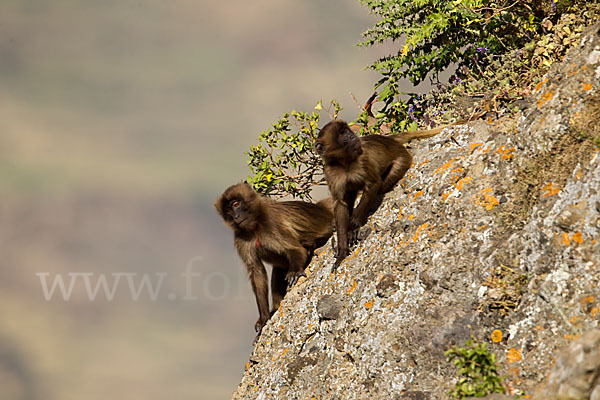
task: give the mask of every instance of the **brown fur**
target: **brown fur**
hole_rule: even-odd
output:
[[[447,125],[433,129],[387,136],[379,135],[372,135],[361,137],[356,136],[351,127],[344,121],[336,120],[328,123],[320,131],[315,145],[324,162],[324,172],[334,204],[334,215],[337,234],[337,258],[334,267],[338,266],[349,253],[349,244],[353,242],[360,227],[365,224],[369,211],[377,201],[377,196],[389,192],[405,174],[412,162],[412,157],[403,144],[411,140],[431,137],[441,132]],[[363,192],[357,208],[353,208],[358,192]]]
[[[234,232],[234,243],[240,257],[246,266],[259,309],[259,318],[255,325],[255,329],[259,334],[273,312],[277,310],[289,286],[293,285],[304,272],[305,267],[310,263],[315,249],[324,245],[333,232],[333,204],[330,198],[315,204],[301,201],[276,201],[259,196],[246,182],[230,186],[216,201],[215,208],[225,222]],[[269,313],[268,286],[267,274],[263,262],[271,263],[273,267],[271,283],[272,309]],[[238,207],[236,212],[234,204]]]

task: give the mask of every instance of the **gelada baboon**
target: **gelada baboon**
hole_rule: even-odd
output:
[[[366,223],[369,211],[377,201],[377,196],[389,192],[405,174],[411,165],[412,157],[404,146],[409,140],[431,137],[441,132],[447,125],[433,129],[386,136],[381,135],[357,136],[345,121],[335,120],[325,125],[320,131],[316,140],[315,149],[322,157],[324,164],[324,172],[334,204],[334,217],[337,234],[337,253],[334,268],[337,268],[349,253],[349,246],[355,239],[359,228]],[[359,192],[363,192],[358,206],[354,208],[355,201]]]
[[[259,317],[254,328],[259,334],[270,317],[278,308],[289,287],[296,283],[301,276],[306,276],[303,272],[312,259],[314,250],[324,245],[333,233],[333,214],[331,197],[315,204],[301,201],[275,201],[258,195],[248,183],[241,183],[229,187],[217,200],[214,206],[225,222],[234,232],[234,243],[239,255],[247,269],[259,311]],[[269,263],[273,266],[271,280],[272,308],[269,312],[268,287],[267,274],[263,262]]]

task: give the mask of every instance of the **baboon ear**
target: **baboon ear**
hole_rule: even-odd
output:
[[[316,150],[318,154],[322,155],[323,153],[323,149],[324,147],[322,143],[318,142],[315,145],[315,150]]]

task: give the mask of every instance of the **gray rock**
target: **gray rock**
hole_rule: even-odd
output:
[[[326,295],[319,300],[317,304],[317,313],[320,319],[327,320],[333,320],[337,319],[341,311],[343,305],[342,301],[340,297],[336,295]]]

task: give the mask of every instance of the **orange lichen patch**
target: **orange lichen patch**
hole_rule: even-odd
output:
[[[549,91],[549,92],[541,96],[540,100],[538,100],[538,107],[542,107],[546,102],[552,99],[554,95],[554,91]]]
[[[453,162],[457,160],[459,158],[463,158],[463,156],[458,156],[460,157],[455,157],[440,166],[435,172],[434,170],[434,174],[438,174],[437,173],[448,169],[451,168]]]
[[[541,325],[537,325],[536,328],[538,330],[542,330],[542,326]]]
[[[582,297],[581,302],[580,300],[582,306],[586,306],[593,303],[595,299],[594,296],[587,296],[583,298]]]
[[[436,174],[441,171],[448,169],[452,166],[452,160],[449,161],[443,164],[433,173]]]
[[[542,86],[549,81],[547,77],[540,82],[536,85],[535,90],[536,92],[541,90]]]
[[[374,304],[374,299],[372,299],[369,301],[364,303],[363,305],[368,309],[370,309]]]
[[[581,336],[581,334],[565,334],[564,337],[567,341],[571,341],[579,339]]]
[[[593,85],[590,83],[585,83],[583,89],[584,91],[588,91],[592,89]]]
[[[483,146],[484,143],[480,142],[481,143],[474,143],[470,144],[470,153],[472,154],[477,147]]]
[[[574,316],[570,319],[570,322],[573,324],[577,324],[578,316],[576,315]]]
[[[414,200],[418,197],[423,195],[423,190],[420,190],[413,195],[413,200]]]
[[[455,186],[458,190],[462,190],[465,183],[467,183],[471,182],[472,178],[470,176],[466,176],[458,181],[455,185]]]
[[[510,348],[507,352],[507,361],[509,364],[515,362],[520,361],[522,360],[521,349],[518,350],[514,348]]]
[[[415,215],[416,214],[412,214],[408,216],[408,219],[411,221],[414,219]]]
[[[403,209],[404,207],[401,206],[400,208],[399,206],[398,219],[401,219],[403,215],[403,213],[402,215]]]
[[[430,162],[428,159],[425,159],[425,160],[418,164],[418,168],[419,167],[423,166]]]
[[[487,188],[479,191],[479,193],[473,196],[473,200],[476,204],[481,206],[485,208],[489,211],[493,208],[499,204],[499,202],[497,198],[491,195],[493,192],[492,188]]]
[[[245,369],[247,372],[250,366],[249,362],[246,362],[245,367]]]
[[[484,153],[484,154],[488,152],[491,148],[491,146],[489,146],[484,149],[482,149],[482,153]]]
[[[495,152],[496,154],[500,154],[503,159],[508,160],[509,160],[514,157],[513,152],[515,150],[514,146],[509,148],[504,145],[501,145]]]
[[[543,197],[549,197],[549,196],[558,194],[561,190],[551,182],[547,182],[541,189],[543,191],[542,196]]]
[[[347,290],[347,294],[350,295],[355,291],[357,287],[357,282],[355,278],[353,282],[353,283],[350,289]]]
[[[596,317],[596,315],[600,314],[600,309],[598,307],[594,307],[590,310],[590,315],[591,313],[592,317]]]
[[[419,240],[420,234],[428,233],[430,234],[433,229],[433,227],[429,228],[428,223],[424,223],[418,227],[416,232],[415,233],[407,242],[407,244],[410,242],[416,243]]]
[[[446,202],[450,194],[451,193],[444,193],[443,192],[442,197],[443,202]]]
[[[419,234],[420,232],[418,231],[408,240],[411,241],[414,243],[416,243],[416,240],[417,242],[419,238]]]
[[[492,341],[496,343],[502,341],[502,331],[498,329],[497,329],[492,332],[491,337]]]
[[[580,244],[584,241],[582,232],[576,232],[571,235],[565,232],[560,235],[561,240],[562,244],[563,244],[567,246],[571,245],[571,242],[574,242]]]

